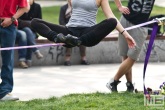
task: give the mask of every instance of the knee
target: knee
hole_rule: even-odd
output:
[[[26,33],[24,31],[20,31],[20,37],[21,41],[26,41],[27,39]]]
[[[34,28],[36,27],[39,21],[39,19],[37,18],[33,18],[31,22],[31,27]]]
[[[117,25],[117,20],[114,18],[110,18],[108,20],[107,18],[108,25],[109,23],[111,27],[112,25],[115,29]]]
[[[30,32],[32,30],[28,27],[24,27],[26,28],[21,29],[26,32]]]

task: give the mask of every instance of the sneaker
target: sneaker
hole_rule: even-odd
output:
[[[66,43],[66,37],[61,33],[59,33],[54,40],[55,43]]]
[[[117,81],[113,79],[111,79],[106,85],[107,88],[112,92],[118,92],[117,87],[117,85],[122,81]]]
[[[81,45],[81,41],[76,37],[69,34],[66,36],[65,35],[66,39],[66,44],[68,44],[72,46],[80,46]]]
[[[28,68],[28,66],[24,61],[20,61],[19,63],[19,67],[24,68],[22,69]]]
[[[80,46],[81,45],[81,41],[76,37],[69,34],[66,36],[65,36],[61,33],[60,32],[54,40],[55,43],[64,43],[67,45],[65,46],[71,48],[75,46]]]
[[[65,61],[64,64],[66,66],[71,66],[71,62],[69,61]]]
[[[82,60],[81,63],[81,65],[90,65],[90,63],[88,61],[84,60]]]
[[[1,97],[0,101],[14,101],[19,100],[19,98],[10,94],[5,95],[2,99]]]
[[[28,66],[29,67],[33,66],[32,65],[32,61],[31,60],[27,60],[26,63]]]
[[[132,83],[128,81],[126,84],[127,88],[127,91],[130,92],[134,92],[134,85]]]
[[[36,58],[39,59],[43,58],[43,56],[38,50],[36,53],[35,51]]]

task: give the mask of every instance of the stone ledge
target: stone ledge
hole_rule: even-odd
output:
[[[86,51],[86,55],[88,60],[91,64],[102,64],[117,63],[121,63],[121,59],[119,55],[118,54],[118,49],[117,36],[109,37],[107,37],[103,39],[104,40],[97,45],[92,47],[87,47]],[[39,60],[35,57],[35,55],[32,56],[32,66],[40,66],[59,65],[63,65],[64,61],[65,54],[66,48],[62,46],[52,46],[48,47],[44,47],[40,48],[39,49],[44,56],[44,58]],[[156,37],[156,39],[155,41],[151,52],[150,61],[155,62],[164,62],[165,60],[165,36],[161,36],[163,37]],[[80,64],[80,56],[79,47],[73,47],[72,50],[71,61],[72,65],[76,65]],[[138,62],[144,62],[145,55],[147,50],[149,40],[146,40],[143,46]],[[51,43],[53,43],[44,38],[40,38],[36,40],[37,44]],[[15,50],[15,62],[14,66],[17,67],[18,65],[18,50]],[[149,36],[146,38],[149,39]],[[1,62],[1,57],[0,60]]]

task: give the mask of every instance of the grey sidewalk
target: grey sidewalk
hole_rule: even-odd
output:
[[[42,8],[43,7],[54,6],[61,6],[67,3],[67,1],[35,1],[35,2],[40,4]]]
[[[19,96],[20,100],[24,101],[29,100],[36,98],[48,98],[52,96],[54,96],[58,97],[72,93],[85,93],[98,92],[96,91],[107,93],[110,91],[105,86],[109,79],[114,76],[119,66],[119,64],[105,64],[93,65],[86,66],[79,65],[75,65],[68,67],[62,65],[60,66],[54,65],[56,66],[38,67],[32,67],[27,69],[23,69],[15,68],[14,71],[14,76],[15,84],[13,92],[14,95]],[[164,71],[165,63],[150,63],[147,70],[146,77],[146,86],[158,90],[161,83],[162,84],[165,80],[165,73]],[[133,69],[133,80],[135,83],[135,87],[139,90],[143,90],[143,63],[136,63]],[[125,85],[126,81],[124,77],[120,80],[122,81],[118,88],[119,91],[123,91],[127,90]]]
[[[155,5],[163,7],[165,7],[165,0],[155,0]],[[165,12],[164,13],[165,15]]]

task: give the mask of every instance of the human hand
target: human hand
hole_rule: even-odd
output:
[[[122,6],[118,8],[121,13],[126,14],[130,14],[130,11],[128,7]]]
[[[11,18],[5,18],[3,22],[2,21],[1,26],[5,28],[6,27],[7,27],[12,24]]]
[[[126,40],[129,48],[133,48],[137,45],[136,44],[133,38],[129,35],[125,37]]]

